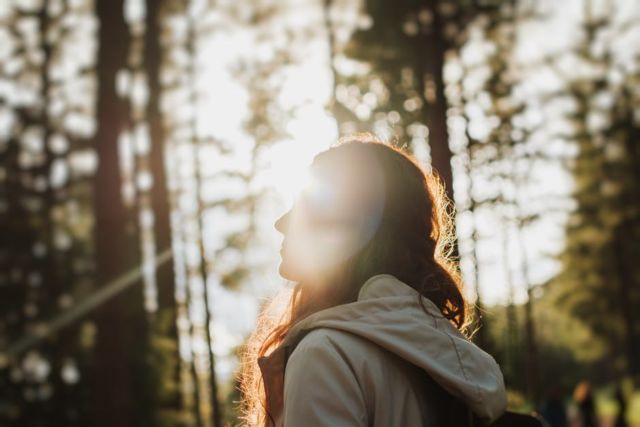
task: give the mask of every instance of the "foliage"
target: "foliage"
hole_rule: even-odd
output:
[[[585,68],[583,72],[566,75],[567,85],[565,96],[573,100],[574,108],[567,113],[566,119],[573,129],[569,137],[579,151],[571,167],[575,182],[574,192],[575,208],[568,219],[566,248],[561,256],[562,269],[549,286],[557,301],[557,305],[587,325],[598,339],[607,344],[604,354],[612,363],[609,375],[631,374],[637,377],[640,373],[640,319],[636,316],[632,307],[640,305],[639,264],[630,262],[639,256],[640,210],[640,194],[638,190],[638,139],[640,124],[638,120],[637,97],[633,88],[638,84],[638,73],[627,69],[616,60],[615,53],[606,50],[596,53],[596,46],[607,33],[612,38],[622,29],[609,27],[610,21],[608,15],[598,19],[591,16],[587,8],[581,43],[575,47],[574,59]]]
[[[345,0],[290,4],[276,0],[241,2],[13,0],[0,7],[0,389],[0,424],[9,426],[117,424],[122,427],[134,425],[191,426],[234,424],[238,379],[218,380],[219,367],[231,365],[241,347],[222,353],[212,331],[223,322],[212,313],[220,295],[261,295],[272,260],[264,227],[276,193],[265,177],[280,146],[294,138],[290,125],[311,102],[322,111],[325,100],[282,101],[292,69],[304,66],[311,45],[322,44],[328,53],[324,66],[334,79],[327,107],[340,134],[366,129],[409,149],[423,165],[433,167],[442,177],[458,211],[459,250],[467,283],[474,286],[483,325],[475,339],[502,364],[512,408],[532,408],[536,399],[555,387],[567,395],[578,380],[588,379],[599,386],[601,413],[614,413],[609,386],[622,377],[640,378],[640,263],[640,211],[640,52],[636,46],[615,47],[638,27],[635,20],[622,21],[611,7],[584,0],[580,30],[572,44],[532,62],[518,54],[532,22],[547,24],[543,1],[362,0],[360,9]],[[89,315],[52,334],[49,323],[87,301],[111,281],[141,267],[143,279]],[[484,305],[480,279],[493,262],[504,271],[505,304]],[[566,238],[559,254],[548,243],[534,258],[531,235],[551,218]],[[219,133],[220,114],[209,114],[214,101],[219,105],[242,104],[246,114],[231,136]],[[570,195],[558,194],[552,182],[542,194],[533,191],[540,172],[560,169],[574,180]],[[228,53],[234,36],[249,46],[223,67],[214,54]],[[539,262],[557,259],[558,273],[539,281]],[[211,90],[210,74],[236,86],[237,92]],[[497,241],[503,258],[487,260],[484,246]],[[305,27],[295,20],[296,12],[324,16]],[[554,82],[551,89],[526,89],[542,75]],[[159,252],[170,251],[174,260],[156,269]],[[637,392],[630,404],[630,419],[639,416]]]

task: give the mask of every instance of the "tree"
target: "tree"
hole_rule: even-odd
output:
[[[123,187],[119,151],[119,139],[128,121],[127,102],[118,95],[116,88],[116,76],[126,68],[129,43],[129,32],[123,16],[123,2],[97,1],[96,13],[100,23],[98,35],[99,45],[96,67],[98,82],[96,113],[97,128],[94,140],[99,161],[95,176],[95,212],[96,282],[101,285],[132,269],[139,268],[140,260],[135,210],[125,204],[121,192]],[[98,426],[117,426],[150,425],[153,418],[144,360],[149,328],[144,315],[141,291],[136,285],[123,292],[96,310],[95,317],[97,336],[92,365],[93,384],[92,389],[93,418]]]
[[[41,339],[34,339],[46,332],[49,320],[80,298],[91,286],[92,276],[90,217],[91,194],[89,177],[93,171],[94,156],[88,144],[93,122],[91,109],[92,57],[83,55],[70,58],[68,52],[79,47],[78,38],[91,38],[93,33],[86,25],[93,15],[86,2],[54,7],[48,3],[12,4],[3,17],[3,45],[12,47],[3,54],[3,80],[11,87],[0,96],[0,114],[4,122],[0,134],[0,157],[2,206],[0,210],[0,311],[3,315],[0,319],[0,387],[9,391],[1,397],[0,423],[8,425],[82,425],[87,423],[88,415],[76,406],[86,401],[86,363],[89,346],[83,339],[87,324],[75,325]],[[67,13],[74,13],[74,25],[64,19]]]
[[[639,229],[638,164],[637,142],[633,143],[638,134],[637,111],[631,89],[637,82],[637,73],[626,70],[618,61],[613,51],[595,48],[601,39],[625,32],[625,27],[612,28],[613,24],[611,10],[600,16],[593,16],[591,2],[586,0],[582,39],[572,53],[586,72],[569,74],[557,67],[568,86],[568,95],[574,102],[575,107],[567,113],[567,119],[574,131],[569,135],[575,142],[577,154],[571,168],[575,181],[573,196],[576,204],[568,220],[566,246],[561,257],[562,271],[549,287],[554,294],[558,305],[589,326],[597,338],[607,345],[606,358],[613,362],[606,374],[614,376],[625,372],[636,377],[640,374],[638,320],[630,307],[640,302],[638,266],[629,262],[638,252],[637,238]],[[636,51],[634,61],[639,61]]]

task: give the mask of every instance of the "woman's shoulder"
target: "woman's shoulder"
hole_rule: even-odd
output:
[[[375,364],[375,361],[390,357],[385,350],[374,343],[356,334],[346,331],[334,328],[324,327],[318,327],[307,332],[291,353],[290,360],[300,357],[304,357],[308,361],[308,357],[315,358],[328,356],[341,359],[350,365],[359,364],[366,361],[370,364]]]
[[[425,388],[424,373],[417,367],[363,337],[342,330],[323,327],[311,330],[299,343],[292,353],[285,371],[285,390],[289,392],[289,396],[299,393],[302,388],[307,395],[313,395],[319,401],[328,396],[341,402],[350,402],[350,399],[358,399],[358,404],[346,405],[356,409],[356,418],[366,420],[369,414],[374,414],[382,420],[378,425],[412,425],[399,421],[399,417],[409,416],[418,419],[427,407],[423,399],[428,395]],[[408,414],[388,410],[389,406],[406,408],[408,403],[412,413]],[[367,421],[362,423],[353,425],[368,425]]]
[[[321,347],[325,347],[329,344],[332,347],[337,348],[347,346],[366,347],[372,345],[372,343],[356,334],[340,329],[322,326],[314,328],[305,332],[303,337],[299,341],[295,349],[304,349]]]
[[[362,376],[362,364],[358,362],[353,353],[356,346],[360,345],[358,338],[342,331],[326,328],[318,328],[310,331],[303,337],[291,354],[286,365],[284,380],[284,425],[327,425],[327,421],[335,425],[369,425],[368,416],[371,406],[370,392],[362,387],[367,383],[366,378]]]

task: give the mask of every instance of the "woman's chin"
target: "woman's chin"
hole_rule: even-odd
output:
[[[284,261],[282,261],[279,266],[279,272],[280,276],[287,280],[292,281],[296,281],[296,276],[287,265],[286,265]]]

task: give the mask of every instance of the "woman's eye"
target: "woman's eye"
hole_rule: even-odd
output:
[[[354,227],[356,222],[355,218],[348,216],[332,213],[325,215],[312,215],[312,222],[316,225],[322,227],[329,227],[334,228],[338,227],[343,228],[349,228]]]
[[[332,202],[332,198],[328,196],[327,192],[316,191],[305,193],[305,200],[309,208],[317,210],[325,210],[331,208]]]

